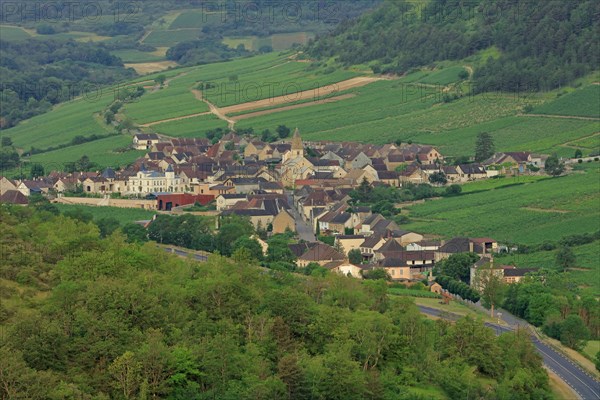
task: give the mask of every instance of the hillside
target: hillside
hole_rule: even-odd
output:
[[[446,60],[461,60],[492,47],[496,51],[481,62],[475,72],[475,92],[482,92],[502,90],[514,92],[550,90],[571,82],[598,67],[599,47],[594,45],[600,22],[595,16],[600,12],[600,4],[594,0],[576,1],[558,1],[536,0],[529,1],[481,0],[468,2],[439,0],[420,2],[389,0],[374,11],[339,27],[332,34],[321,37],[309,46],[307,51],[310,56],[322,59],[334,58],[344,65],[367,64],[376,72],[403,74],[413,69]]]
[[[12,399],[16,392],[31,400],[72,397],[90,400],[156,398],[179,400],[200,399],[287,399],[322,398],[343,400],[364,399],[465,398],[466,393],[486,398],[488,393],[505,393],[505,399],[531,393],[549,398],[548,378],[528,336],[512,332],[498,337],[480,321],[465,318],[453,325],[424,319],[411,299],[387,296],[387,285],[382,281],[363,282],[335,274],[311,277],[270,270],[216,256],[203,263],[180,259],[150,245],[128,244],[120,232],[101,240],[96,225],[30,208],[1,208],[0,218],[4,255],[0,260],[0,329],[7,334],[0,336],[0,397]],[[526,376],[527,386],[520,385]]]

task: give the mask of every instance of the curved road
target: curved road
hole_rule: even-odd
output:
[[[546,367],[555,373],[576,392],[580,399],[589,400],[595,400],[600,399],[600,382],[595,378],[590,375],[569,359],[549,346],[542,342],[532,335],[531,338],[532,342],[541,356]],[[461,317],[461,316],[425,306],[418,306],[421,312],[428,315],[450,320],[455,320]],[[489,323],[484,324],[493,329],[498,335],[505,332],[509,332],[515,330],[511,327],[507,327]]]

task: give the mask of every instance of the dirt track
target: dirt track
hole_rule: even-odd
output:
[[[285,96],[281,96],[220,108],[211,103],[203,96],[202,92],[196,89],[190,89],[196,99],[204,102],[210,107],[210,112],[206,112],[198,113],[156,121],[147,124],[139,125],[142,127],[149,127],[158,124],[212,114],[227,122],[230,129],[232,129],[238,120],[299,108],[305,107],[319,103],[334,102],[353,97],[353,94],[346,94],[325,99],[322,97],[354,88],[361,87],[373,82],[386,79],[378,77],[357,77],[344,81],[319,87],[315,89],[293,93]],[[272,107],[298,101],[314,99],[306,103],[298,104],[254,112],[234,117],[228,117],[227,114],[237,113]]]

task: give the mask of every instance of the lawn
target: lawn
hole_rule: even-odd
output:
[[[403,229],[413,230],[420,233],[435,234],[448,238],[458,236],[481,237],[491,237],[501,242],[513,242],[527,244],[536,244],[546,240],[555,241],[566,235],[597,231],[600,214],[600,171],[597,163],[584,165],[585,172],[513,186],[480,192],[468,193],[455,197],[429,201],[409,207],[409,217],[413,219],[412,223],[404,225]]]
[[[594,360],[595,360],[597,353],[600,352],[600,341],[598,340],[589,340],[584,348],[582,349],[582,353],[588,357]]]
[[[600,85],[596,84],[592,84],[584,87],[583,88],[561,96],[554,100],[544,104],[534,109],[531,113],[538,114],[565,115],[572,116],[579,116],[600,118]]]
[[[143,220],[149,220],[157,213],[152,211],[142,209],[99,206],[73,205],[56,203],[55,206],[62,212],[74,210],[79,210],[93,215],[95,221],[104,218],[115,218],[120,222],[122,226],[128,223]]]
[[[7,41],[19,41],[27,39],[31,37],[29,33],[22,28],[17,26],[4,25],[0,25],[0,39]]]
[[[180,120],[154,125],[152,126],[152,130],[158,133],[174,137],[204,137],[206,132],[218,128],[226,129],[227,123],[213,115],[207,115]]]

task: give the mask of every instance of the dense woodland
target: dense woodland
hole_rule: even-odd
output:
[[[313,277],[259,268],[253,261],[235,261],[217,256],[202,264],[173,257],[151,244],[129,243],[119,230],[102,238],[99,226],[76,217],[56,215],[48,204],[42,203],[35,208],[0,207],[1,250],[0,265],[0,326],[4,333],[0,338],[0,397],[5,398],[50,399],[265,399],[427,399],[432,390],[445,392],[450,398],[471,399],[550,399],[547,375],[535,350],[525,333],[510,333],[498,337],[479,321],[464,318],[455,324],[424,319],[410,299],[388,296],[384,280],[361,281],[331,274]]]
[[[30,39],[22,42],[0,41],[0,128],[9,128],[22,120],[47,111],[55,104],[72,99],[83,94],[95,96],[100,87],[134,77],[136,72],[124,67],[120,59],[110,54],[106,48],[92,43],[81,43],[72,41]]]
[[[375,72],[403,74],[417,67],[435,65],[437,61],[463,59],[483,50],[493,48],[489,58],[482,60],[475,70],[475,91],[535,91],[552,89],[571,82],[596,68],[600,53],[595,37],[600,27],[600,3],[594,0],[564,1],[533,0],[529,1],[491,0],[462,1],[458,0],[436,0],[425,2],[390,0],[374,11],[356,20],[342,24],[330,35],[320,37],[307,48],[312,57],[325,58],[334,57],[345,65],[370,63]]]

